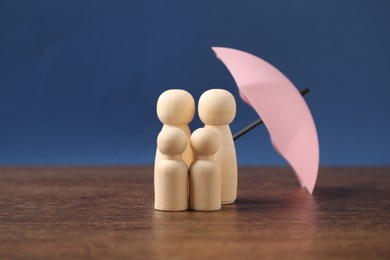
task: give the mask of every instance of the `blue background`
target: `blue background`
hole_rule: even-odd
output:
[[[196,102],[203,91],[212,88],[226,88],[237,97],[237,116],[231,127],[234,132],[256,119],[256,113],[239,99],[235,83],[225,67],[216,58],[210,47],[219,46],[238,48],[262,57],[284,72],[298,87],[310,86],[311,90],[306,99],[311,109],[318,128],[322,165],[389,165],[390,161],[390,0],[358,1],[314,1],[310,0],[290,1],[67,1],[0,1],[0,165],[21,164],[153,164],[156,137],[161,127],[155,113],[156,100],[161,92],[170,88],[182,88],[192,92]],[[266,165],[285,164],[282,158],[272,149],[265,127],[260,127],[236,142],[239,165]],[[202,126],[197,116],[191,125],[192,129]]]

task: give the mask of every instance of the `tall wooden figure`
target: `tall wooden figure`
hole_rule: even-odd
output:
[[[199,128],[191,136],[191,145],[195,153],[197,158],[190,167],[189,176],[190,198],[190,209],[202,211],[213,211],[221,209],[221,170],[220,165],[215,161],[215,156],[220,144],[219,135],[214,130],[207,128]]]
[[[195,112],[195,103],[193,98],[191,94],[184,90],[178,89],[172,89],[166,91],[161,94],[158,100],[157,105],[157,114],[160,121],[164,124],[163,128],[174,127],[178,128],[184,131],[187,137],[187,145],[185,150],[182,155],[182,159],[186,162],[188,168],[194,159],[194,154],[191,148],[190,143],[190,137],[191,133],[188,125],[192,120],[194,116]],[[161,153],[157,150],[155,160],[155,166],[161,158]]]
[[[187,144],[187,138],[184,132],[178,128],[163,128],[158,136],[157,143],[159,151],[163,156],[155,166],[154,178],[155,200],[155,209],[165,211],[182,211],[188,209],[188,168],[185,162],[180,158],[185,149]]]
[[[235,202],[237,195],[237,163],[236,152],[232,135],[229,125],[234,119],[236,112],[236,104],[233,95],[228,91],[221,89],[212,89],[203,93],[199,100],[198,111],[201,121],[205,124],[205,128],[210,128],[214,130],[219,134],[221,143],[216,155],[216,161],[221,165],[222,186],[222,190],[221,200],[222,204],[229,204]]]

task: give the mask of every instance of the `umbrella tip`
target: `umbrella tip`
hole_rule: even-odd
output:
[[[212,46],[211,48],[215,55],[216,55],[217,59],[220,59],[218,55],[218,50],[222,48],[223,47]]]
[[[301,182],[301,187],[305,190],[311,195],[313,194],[315,184],[313,185],[302,183]]]
[[[312,189],[308,189],[310,188],[305,186],[304,188],[305,188],[307,192],[311,195],[313,194],[314,186]]]

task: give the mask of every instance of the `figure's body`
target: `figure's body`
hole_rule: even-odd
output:
[[[237,195],[237,161],[234,143],[231,131],[229,125],[234,119],[236,111],[236,104],[233,95],[228,91],[221,89],[210,89],[201,95],[198,106],[198,111],[201,121],[205,124],[205,128],[209,128],[214,130],[220,135],[220,146],[215,155],[217,161],[220,165],[221,169],[221,200],[222,204],[229,204],[235,202]]]
[[[172,89],[166,91],[161,94],[158,100],[157,105],[157,114],[160,121],[164,124],[163,129],[171,127],[175,127],[181,129],[186,134],[187,140],[187,145],[185,150],[181,156],[186,163],[188,167],[194,159],[194,154],[192,150],[189,142],[191,133],[188,125],[192,120],[194,116],[195,112],[195,103],[193,98],[190,93],[184,90],[176,89]],[[157,149],[155,159],[155,166],[161,158],[161,154]]]
[[[200,128],[191,135],[191,146],[196,155],[197,159],[191,164],[189,172],[189,184],[190,194],[189,198],[190,204],[190,209],[202,211],[213,211],[221,209],[221,170],[220,166],[215,159],[215,153],[217,152],[220,143],[219,136],[215,131],[207,128]]]
[[[181,155],[184,151],[187,144],[187,138],[184,132],[178,128],[170,127],[171,128],[166,128],[161,131],[157,139],[158,149],[162,156],[155,166],[154,179],[155,201],[155,209],[165,211],[182,211],[188,209],[188,168],[185,162],[181,159]]]

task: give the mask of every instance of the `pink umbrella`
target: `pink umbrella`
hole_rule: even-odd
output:
[[[240,95],[245,102],[254,108],[261,117],[269,132],[273,146],[286,160],[292,167],[302,187],[304,187],[311,193],[313,192],[318,174],[319,162],[319,146],[316,128],[310,111],[305,101],[299,92],[287,77],[283,75],[280,71],[265,61],[251,54],[236,49],[217,47],[213,47],[212,49],[229,70],[238,86]]]

